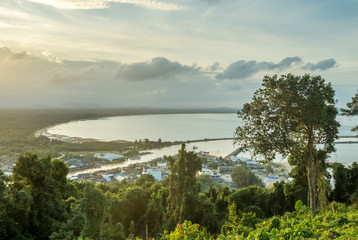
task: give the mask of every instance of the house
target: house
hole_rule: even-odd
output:
[[[276,182],[286,181],[284,179],[278,178],[280,177],[276,174],[269,174],[267,178],[264,180],[264,184],[265,184],[267,188],[270,188],[274,186],[272,185]]]
[[[220,179],[220,175],[218,171],[216,170],[212,170],[204,168],[203,168],[201,172],[198,173],[198,175],[208,175],[210,176],[212,180],[218,180]]]
[[[218,169],[219,167],[219,172],[222,173],[230,173],[233,169],[235,167],[231,166],[219,166]]]
[[[163,163],[159,163],[158,162],[157,167],[161,168],[160,167],[164,168],[167,167],[167,163],[165,162]]]
[[[161,181],[162,179],[162,171],[158,170],[151,169],[147,169],[143,171],[142,174],[151,174],[157,181]]]
[[[127,178],[128,177],[124,174],[122,173],[118,173],[114,175],[114,178],[118,181],[120,182],[121,181]]]
[[[101,175],[105,180],[107,182],[111,182],[111,177],[113,177],[113,174],[105,174]]]
[[[122,159],[126,157],[120,154],[106,153],[95,153],[94,156],[95,157],[97,158],[109,160],[111,163],[114,160]]]
[[[261,168],[261,164],[252,160],[248,160],[247,162],[246,160],[246,167],[251,170],[253,169],[257,169]]]

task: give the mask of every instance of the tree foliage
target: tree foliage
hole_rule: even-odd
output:
[[[241,166],[237,166],[232,170],[231,175],[232,180],[235,185],[239,188],[244,188],[253,185],[264,187],[264,185],[260,178],[258,177],[253,173],[245,166],[243,165],[239,165]]]
[[[333,171],[334,187],[330,194],[330,200],[339,202],[344,203],[350,203],[348,204],[355,203],[358,199],[358,164],[354,161],[351,166],[347,167],[340,163],[333,163],[331,167]]]
[[[271,218],[262,220],[257,218],[254,213],[242,213],[236,209],[235,204],[231,204],[228,209],[229,213],[228,218],[223,227],[221,234],[216,237],[210,238],[205,228],[186,222],[185,226],[178,225],[175,230],[170,233],[165,233],[161,239],[216,239],[220,240],[227,239],[314,239],[356,239],[358,232],[358,213],[356,209],[350,208],[346,208],[344,205],[333,202],[330,210],[325,212],[313,211],[303,205],[301,201],[296,202],[296,210],[291,213],[286,213],[282,216],[275,216]]]
[[[295,191],[297,184],[280,182],[275,184],[271,190],[257,186],[251,186],[233,191],[226,186],[213,185],[202,193],[196,181],[194,166],[200,167],[200,159],[195,158],[182,147],[177,157],[168,158],[172,171],[168,178],[156,183],[151,175],[143,175],[133,183],[125,182],[95,185],[89,182],[78,182],[65,179],[68,169],[62,160],[38,157],[32,154],[20,156],[12,177],[5,177],[0,170],[0,239],[49,239],[53,240],[92,239],[119,239],[144,239],[148,228],[149,238],[162,239],[242,239],[288,239],[317,238],[326,239],[333,238],[350,239],[357,234],[358,210],[348,208],[342,203],[337,202],[349,199],[345,202],[354,204],[357,199],[358,167],[356,163],[349,167],[335,166],[333,177],[338,182],[328,200],[333,201],[326,212],[312,211],[299,200],[300,195]],[[179,161],[182,156],[184,164],[182,198],[178,198]],[[184,222],[178,224],[182,206],[184,207],[183,216]],[[349,197],[342,199],[335,198],[346,195]]]
[[[346,104],[346,105],[348,109],[341,108],[343,115],[352,116],[357,115],[358,113],[358,90],[354,97],[352,97],[352,101]],[[353,131],[358,131],[358,125],[351,130]]]
[[[175,226],[176,223],[182,224],[185,219],[190,219],[190,215],[192,215],[192,210],[190,209],[195,209],[199,188],[196,183],[196,173],[201,170],[202,164],[201,159],[193,152],[187,152],[185,149],[185,144],[182,144],[180,151],[179,149],[177,160],[173,157],[166,157],[166,159],[169,164],[170,172],[171,172],[170,176],[169,197],[168,196],[169,208],[168,223]]]

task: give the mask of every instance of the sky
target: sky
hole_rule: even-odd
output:
[[[260,0],[255,1],[243,0],[0,0],[0,107],[158,107],[173,108],[220,107],[241,108],[244,103],[250,101],[255,90],[259,88],[265,75],[303,74],[320,75],[333,86],[336,92],[337,106],[342,108],[353,97],[358,88],[358,0],[342,0],[338,1],[322,0],[278,0],[274,1]]]

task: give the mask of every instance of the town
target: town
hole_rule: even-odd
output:
[[[120,182],[124,180],[128,182],[134,182],[143,174],[149,174],[153,176],[156,181],[160,181],[166,178],[170,171],[166,161],[163,157],[156,158],[146,162],[134,161],[139,159],[144,155],[150,154],[150,152],[142,152],[135,156],[129,157],[118,153],[110,152],[97,153],[79,153],[63,154],[60,158],[64,160],[70,171],[68,176],[70,180],[81,181],[89,181],[95,183],[103,183]],[[222,157],[213,155],[206,151],[197,151],[196,154],[203,162],[201,171],[197,173],[197,177],[204,187],[210,183],[223,186],[225,185],[232,189],[238,188],[233,184],[230,173],[236,166],[243,165],[261,179],[267,188],[271,188],[275,182],[282,181],[290,181],[288,174],[291,167],[286,163],[271,163],[265,164],[245,158],[233,156]],[[106,166],[106,170],[99,170],[102,166]],[[131,164],[121,164],[129,161],[130,159]]]

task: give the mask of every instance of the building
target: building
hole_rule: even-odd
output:
[[[153,176],[157,181],[161,181],[163,178],[162,171],[158,170],[151,169],[147,169],[143,171],[142,174],[149,174]]]
[[[94,156],[95,157],[97,158],[109,160],[111,163],[113,160],[117,160],[125,158],[126,157],[120,154],[106,153],[95,153]]]

